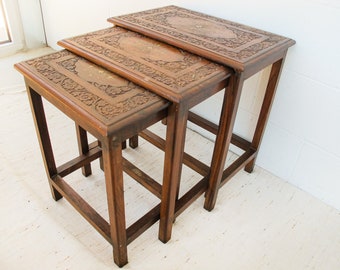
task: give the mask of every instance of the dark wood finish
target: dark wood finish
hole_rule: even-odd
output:
[[[68,185],[66,181],[58,175],[53,179],[52,184],[79,213],[99,232],[108,242],[112,244],[111,234],[110,229],[110,224],[93,209],[70,185]]]
[[[189,121],[197,125],[214,134],[217,135],[219,127],[218,125],[192,112],[189,112]],[[235,134],[232,134],[231,143],[233,144],[239,148],[246,150],[250,148],[251,144],[250,142],[239,136]]]
[[[208,175],[210,170],[209,166],[208,166],[192,156],[184,152],[183,159],[183,164],[184,164],[203,176],[207,176]],[[165,151],[165,140],[148,130],[145,130],[140,133],[141,137],[154,145],[158,148],[164,151]]]
[[[258,149],[262,140],[265,128],[269,115],[270,110],[274,99],[278,82],[281,72],[283,64],[283,57],[281,59],[275,62],[272,66],[270,75],[266,90],[265,95],[259,116],[256,128],[254,134],[252,142],[250,147],[258,152]],[[255,164],[255,158],[244,167],[247,172],[252,172]]]
[[[62,194],[56,190],[52,183],[53,183],[53,179],[57,174],[57,169],[55,161],[47,124],[42,100],[41,96],[34,91],[29,85],[27,79],[25,79],[28,96],[33,116],[41,151],[45,167],[46,172],[48,177],[50,187],[53,199],[57,201],[62,198]]]
[[[79,169],[79,168],[83,168],[82,169],[88,165],[93,161],[98,158],[101,158],[102,154],[101,149],[97,146],[97,142],[93,143],[89,146],[89,151],[85,154],[81,154],[80,156],[73,159],[57,167],[57,174],[62,177],[66,176],[71,173]]]
[[[237,74],[240,76],[233,76],[230,82],[229,88],[225,92],[224,98],[219,125],[218,131],[215,144],[219,146],[214,148],[214,149],[211,167],[211,172],[210,176],[209,185],[206,195],[204,206],[204,208],[210,211],[214,208],[221,179],[228,150],[232,135],[232,131],[231,127],[233,127],[236,118],[236,114],[237,110],[233,109],[238,107],[241,95],[241,89],[243,85],[240,81],[242,80],[242,75]]]
[[[189,110],[182,105],[178,105],[174,103],[169,109],[167,120],[167,129],[165,149],[165,161],[163,174],[169,177],[169,181],[163,181],[160,218],[159,239],[163,242],[167,242],[171,237],[172,224],[173,224],[175,217],[175,207],[182,169],[182,164],[184,148],[186,129],[188,111]]]
[[[134,136],[129,139],[129,146],[132,148],[137,148],[138,146],[138,135],[136,135]]]
[[[126,228],[124,196],[123,178],[122,161],[122,153],[121,142],[108,137],[107,139],[102,141],[103,160],[104,166],[106,189],[108,205],[108,209],[110,224],[110,230],[113,248],[113,255],[115,263],[120,267],[124,265],[128,262],[127,257],[127,238],[125,228]]]
[[[250,173],[253,169],[274,96],[284,58],[289,47],[295,44],[294,40],[258,29],[198,12],[175,6],[168,6],[120,16],[109,18],[108,21],[125,28],[178,47],[232,68],[236,71],[236,80],[234,84],[232,105],[227,110],[230,119],[225,121],[226,126],[219,125],[212,163],[208,190],[206,195],[205,208],[211,211],[215,204],[218,190],[223,176],[222,169],[228,147],[231,141],[246,151],[255,150],[254,158],[244,167]],[[232,135],[232,131],[244,80],[273,63],[271,74],[254,136],[251,143]],[[198,124],[210,131],[215,130],[214,124],[206,120],[199,119]],[[192,114],[189,120],[198,120]],[[235,167],[236,163],[229,168],[240,169]],[[230,171],[226,169],[226,174],[230,176]]]
[[[14,65],[24,76],[43,157],[53,198],[57,200],[63,197],[69,201],[79,213],[87,219],[92,226],[112,244],[114,261],[119,267],[127,264],[127,244],[134,239],[159,219],[160,204],[158,205],[130,227],[126,229],[125,218],[123,180],[123,168],[128,166],[131,171],[135,169],[122,159],[122,143],[127,139],[137,135],[137,133],[167,116],[169,103],[158,96],[86,60],[67,51],[62,51]],[[58,167],[55,162],[42,101],[42,96],[57,108],[75,121],[79,146],[79,156]],[[103,160],[109,215],[109,223],[101,216],[62,178],[80,168],[85,168],[85,175],[87,175],[90,162],[103,156]],[[146,178],[144,186],[152,186],[154,192],[161,198],[161,188]],[[89,145],[87,139],[87,130],[100,140]],[[145,176],[142,172],[138,170],[138,174]],[[169,144],[170,149],[175,148]]]
[[[86,130],[85,130],[78,125],[76,123],[76,130],[78,145],[78,147],[80,155],[85,154],[89,152],[89,146],[88,141],[87,134]],[[90,163],[88,163],[82,168],[82,172],[84,176],[88,176],[91,175],[92,172]]]
[[[175,215],[175,217],[177,217],[188,207],[198,198],[207,190],[208,177],[205,177],[201,180],[180,198],[178,200],[176,204]]]
[[[124,171],[152,193],[157,197],[161,199],[162,190],[162,186],[148,175],[135,166],[130,162],[127,159],[123,158],[123,163]]]
[[[240,170],[255,157],[256,153],[256,151],[252,149],[249,149],[244,153],[235,161],[227,168],[223,171],[222,179],[221,183],[217,183],[221,186],[220,187],[224,185],[226,183]]]
[[[134,240],[145,231],[149,228],[160,219],[160,204],[159,204],[153,208],[147,213],[134,223],[127,229],[127,240],[128,244],[132,242]]]

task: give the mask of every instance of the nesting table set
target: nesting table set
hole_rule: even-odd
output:
[[[210,211],[214,208],[219,188],[242,168],[251,173],[253,169],[286,53],[294,40],[215,17],[174,6],[168,6],[107,19],[115,25],[106,29],[63,40],[58,42],[65,50],[14,65],[24,76],[42,154],[53,198],[57,200],[64,197],[82,214],[99,233],[112,244],[114,261],[120,267],[127,263],[127,245],[159,220],[159,239],[166,243],[171,237],[172,225],[176,217],[205,192],[204,208]],[[269,79],[255,132],[251,142],[233,134],[233,129],[244,80],[272,64]],[[56,166],[44,111],[42,97],[48,101],[76,123],[79,156],[60,166]],[[109,222],[99,215],[63,178],[81,167],[85,176],[91,175],[91,162],[100,158],[105,177]],[[164,151],[163,181],[161,185],[121,155],[128,139],[132,147],[138,147],[138,135]],[[161,200],[160,203],[126,229],[123,181],[123,170]],[[210,166],[184,152],[187,121],[191,121],[217,135]],[[189,109],[224,89],[224,99],[218,126],[194,113]],[[181,173],[183,163],[202,175],[202,179],[183,195],[179,197]],[[224,168],[230,142],[245,152],[229,166]],[[161,138],[146,128],[161,120],[166,124],[166,138]],[[98,141],[88,144],[87,132],[91,133]]]

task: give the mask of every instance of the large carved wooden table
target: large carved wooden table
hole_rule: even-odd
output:
[[[222,115],[218,126],[190,112],[188,119],[216,134],[216,143],[220,147],[215,147],[211,167],[208,189],[206,195],[204,208],[212,210],[215,204],[219,187],[225,183],[238,171],[245,166],[245,171],[252,172],[273,100],[287,50],[296,42],[291,39],[257,29],[233,22],[175,6],[168,6],[161,8],[110,18],[109,21],[117,25],[143,34],[202,56],[234,69],[235,75],[232,79],[231,91],[227,93],[227,104],[223,105],[226,113]],[[232,133],[244,81],[248,78],[269,65],[272,65],[269,79],[254,135],[252,141],[247,141],[237,136]],[[224,165],[230,141],[245,151],[234,163],[224,170]]]

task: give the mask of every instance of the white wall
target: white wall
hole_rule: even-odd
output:
[[[191,1],[187,0],[177,1],[137,1],[83,0],[65,1],[42,0],[48,44],[57,49],[56,43],[59,39],[110,26],[106,21],[108,17],[156,7],[174,4],[256,27],[295,39],[297,44],[289,50],[276,97],[258,158],[257,164],[335,207],[340,210],[340,74],[338,64],[340,60],[340,34],[340,5],[338,0],[279,0],[275,1],[265,0],[252,1],[248,0],[230,1]],[[253,129],[263,90],[264,81],[268,74],[268,70],[256,75],[246,82],[235,129],[236,133],[249,137]],[[206,103],[195,109],[212,119],[217,119],[216,103],[220,101],[220,97],[214,97]]]
[[[25,49],[32,49],[46,46],[46,42],[44,33],[43,22],[40,6],[39,0],[17,0],[21,16],[21,20],[24,34],[25,38]]]
[[[10,55],[23,50],[45,47],[46,43],[44,33],[43,23],[40,6],[39,4],[39,0],[2,0],[8,17],[8,19],[12,42],[2,45],[0,49],[0,57]]]
[[[142,1],[123,1],[101,0],[93,1],[95,0],[60,0],[56,1],[52,0],[41,0],[44,14],[47,39],[48,45],[55,49],[62,49],[56,44],[60,39],[108,27],[112,25],[105,20],[109,17],[162,6],[176,3],[172,1],[161,0],[157,1],[152,0]]]
[[[17,0],[2,0],[2,4],[4,8],[10,32],[11,38],[11,42],[9,43],[1,44],[0,49],[0,57],[8,56],[9,55],[14,54],[19,51],[23,49],[25,45],[24,36],[22,29],[22,25],[20,13]]]

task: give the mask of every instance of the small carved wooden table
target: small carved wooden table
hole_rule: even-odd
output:
[[[188,119],[216,134],[216,143],[221,147],[215,147],[209,182],[209,187],[207,191],[204,205],[206,209],[212,210],[215,204],[219,187],[224,184],[243,167],[250,173],[253,169],[273,100],[286,53],[289,47],[295,44],[294,40],[247,26],[230,21],[175,6],[169,6],[111,18],[108,20],[117,25],[140,33],[197,54],[234,69],[236,73],[232,80],[232,91],[228,92],[228,104],[224,104],[226,113],[222,115],[218,126],[190,112]],[[247,141],[237,136],[232,133],[244,81],[248,78],[271,64],[271,71],[259,117],[252,141]],[[225,161],[230,142],[234,144],[245,151],[234,163],[224,170]]]
[[[159,213],[160,205],[158,205],[126,229],[123,182],[123,168],[130,174],[149,180],[145,174],[122,157],[122,142],[167,116],[169,102],[154,94],[88,61],[65,50],[35,59],[14,65],[24,76],[43,158],[53,198],[58,200],[64,197],[68,200],[113,247],[114,262],[121,267],[127,263],[127,245],[159,219]],[[71,119],[75,121],[80,145],[80,156],[75,158],[60,166],[56,166],[43,106],[42,96]],[[78,169],[83,168],[86,176],[91,173],[90,162],[100,157],[103,158],[109,218],[109,223],[101,216],[68,184],[64,177]],[[159,184],[143,185],[160,198],[161,188]],[[86,130],[95,136],[99,141],[88,145]],[[171,187],[169,176],[165,174],[163,182]]]

